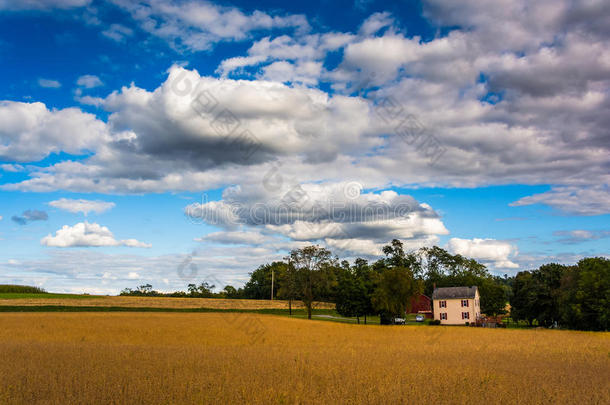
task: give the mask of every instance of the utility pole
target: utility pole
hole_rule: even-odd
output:
[[[272,275],[271,292],[271,300],[275,299],[274,298],[274,293],[273,295],[274,289],[274,270],[272,267]]]

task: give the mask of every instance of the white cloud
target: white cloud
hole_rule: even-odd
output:
[[[97,200],[71,199],[61,198],[61,199],[49,202],[48,204],[53,207],[58,208],[73,213],[82,212],[85,216],[92,212],[99,214],[103,213],[115,207],[115,203]]]
[[[122,246],[144,248],[148,248],[152,246],[134,239],[120,240],[116,240],[109,229],[96,223],[81,222],[71,226],[65,225],[56,232],[54,236],[50,234],[41,239],[41,244],[50,247],[59,247],[63,248],[70,247],[91,247],[114,246]]]
[[[511,203],[510,206],[523,206],[537,204],[545,204],[569,214],[587,216],[598,215],[602,215],[610,213],[610,188],[606,185],[583,187],[555,187],[546,192],[530,196],[524,197],[515,202]]]
[[[376,255],[380,253],[383,245],[393,238],[402,239],[410,248],[415,249],[438,242],[438,235],[447,235],[448,231],[436,212],[426,204],[420,204],[410,196],[400,195],[393,191],[385,191],[378,193],[362,193],[355,183],[335,184],[305,184],[294,186],[284,184],[277,188],[255,186],[230,188],[224,192],[222,201],[217,201],[191,204],[185,208],[185,214],[194,220],[231,229],[240,228],[262,230],[270,234],[278,234],[297,242],[323,242],[330,246],[352,254]],[[226,233],[213,234],[212,239],[221,238],[230,243],[228,236],[235,238],[241,233],[234,231]],[[245,239],[257,239],[256,244],[263,242],[263,236],[247,232],[240,238],[245,244]]]
[[[507,242],[491,239],[480,239],[478,238],[470,239],[450,238],[448,245],[449,250],[453,253],[485,262],[492,263],[495,268],[506,268],[510,269],[519,268],[518,264],[511,261],[513,256],[516,256],[518,252],[515,246]]]
[[[189,283],[198,283],[204,280],[216,285],[218,291],[228,284],[239,287],[249,280],[248,274],[259,265],[282,259],[287,252],[270,249],[236,245],[211,246],[207,244],[187,253],[163,255],[141,255],[136,251],[109,254],[96,249],[48,249],[43,257],[25,257],[14,264],[0,263],[0,284],[14,284],[33,285],[34,280],[44,280],[42,285],[47,291],[80,293],[87,287],[91,293],[106,294],[118,294],[122,289],[148,283],[152,284],[155,289],[169,292],[180,290],[184,291]],[[179,269],[186,264],[193,264],[195,270],[182,272]],[[128,282],[129,278],[140,281],[133,285]]]
[[[40,160],[50,153],[63,151],[69,153],[78,154],[88,150],[93,150],[107,139],[108,134],[106,125],[91,114],[85,113],[76,108],[68,108],[60,110],[48,110],[44,104],[39,102],[31,103],[25,103],[9,101],[0,101],[0,159],[12,161],[28,162]]]
[[[0,164],[0,169],[1,169],[6,172],[14,172],[12,173],[20,172],[25,170],[24,166],[23,166],[19,164],[2,164],[1,166]]]
[[[127,11],[139,24],[142,29],[169,42],[175,48],[196,51],[208,50],[215,44],[222,41],[239,41],[247,39],[252,31],[271,30],[277,28],[294,28],[300,31],[305,31],[309,29],[309,25],[304,15],[271,15],[257,10],[247,15],[237,8],[231,7],[225,7],[208,2],[151,0],[141,1],[136,3],[129,0],[112,0],[115,4]]]
[[[129,272],[127,276],[127,278],[131,280],[140,279],[140,275],[138,273],[134,272]]]
[[[94,75],[83,75],[78,78],[76,84],[77,82],[77,85],[88,89],[98,87],[103,85],[103,83],[99,77]]]
[[[226,244],[237,244],[256,245],[260,245],[269,239],[266,236],[258,232],[248,231],[222,231],[210,233],[200,238],[196,238],[195,241],[203,242],[205,241],[216,242]]]
[[[38,80],[39,87],[40,86],[44,88],[59,88],[61,87],[61,83],[59,81],[55,80],[40,78]]]
[[[120,24],[111,24],[109,28],[101,32],[103,33],[101,34],[117,42],[122,42],[128,37],[133,36],[133,30],[127,27]]]
[[[263,68],[263,73],[259,76],[266,80],[288,83],[287,82],[304,84],[307,85],[317,85],[322,69],[322,63],[320,62],[307,61],[294,64],[284,61],[279,61],[268,65]]]
[[[376,33],[380,30],[385,27],[391,26],[394,24],[394,20],[389,12],[377,12],[368,17],[363,23],[360,29],[360,34],[367,36],[372,35]]]
[[[610,237],[610,230],[572,230],[570,231],[554,231],[552,235],[560,237],[556,242],[567,244],[575,244],[595,240],[606,238]]]
[[[494,2],[476,9],[477,2],[457,0],[457,6],[434,1],[426,4],[428,16],[453,27],[450,33],[427,41],[407,36],[392,28],[373,35],[331,32],[321,34],[268,36],[254,42],[245,55],[223,61],[218,69],[222,78],[200,77],[198,73],[173,66],[169,79],[152,92],[130,85],[103,99],[90,98],[86,101],[110,111],[107,129],[113,138],[96,145],[94,157],[76,162],[65,162],[30,172],[30,179],[4,189],[49,191],[61,188],[73,191],[136,192],[195,190],[260,181],[275,161],[299,183],[342,182],[346,172],[372,190],[404,185],[466,187],[494,184],[544,184],[586,190],[596,184],[608,185],[610,93],[610,49],[602,22],[607,14],[602,8],[579,4],[569,9],[564,2],[540,2],[528,7],[527,2]],[[212,15],[225,15],[233,10],[204,4],[201,8],[186,1],[184,10],[178,10],[173,3],[163,10],[160,1],[137,3],[118,2],[132,13],[140,12],[138,21],[150,21],[153,30],[166,19],[169,37],[177,38]],[[197,114],[190,106],[200,90],[208,90],[220,109],[227,107],[251,137],[222,137],[212,125],[217,115],[208,111]],[[424,139],[438,142],[445,154],[432,164],[420,142],[398,134],[397,127],[408,116],[423,124]],[[400,107],[395,120],[388,123],[374,113],[383,97],[391,97]],[[338,69],[325,71],[327,53],[345,48]],[[390,16],[377,13],[367,21],[371,28],[387,26]],[[328,81],[335,90],[332,96],[320,90],[302,87]],[[250,72],[252,80],[228,80],[235,68]],[[191,92],[172,91],[172,82],[180,76]],[[354,96],[355,90],[368,86],[367,99]],[[255,16],[237,12],[238,20]],[[176,29],[182,19],[190,23]],[[293,83],[290,87],[276,82]]]
[[[266,37],[254,42],[247,52],[249,56],[241,56],[229,58],[222,61],[216,71],[224,76],[234,73],[243,73],[244,68],[265,63],[281,62],[302,65],[321,65],[328,52],[339,50],[352,41],[356,36],[351,34],[332,32],[328,33],[299,36],[280,35],[274,38]],[[323,70],[319,70],[318,76],[322,77],[327,73]]]

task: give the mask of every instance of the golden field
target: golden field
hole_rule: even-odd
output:
[[[514,330],[429,326],[366,326],[302,320],[267,315],[230,313],[1,313],[0,321],[0,404],[117,404],[250,403],[254,404],[405,403],[583,403],[610,404],[610,334],[604,333],[540,330]]]
[[[221,309],[244,309],[248,310],[271,309],[288,309],[289,301],[277,300],[229,299],[211,298],[186,298],[115,296],[91,296],[76,298],[46,298],[42,297],[32,298],[22,298],[0,299],[0,306],[87,306],[110,307],[149,308],[190,309],[198,308]],[[331,303],[316,303],[314,307],[322,309],[334,309],[335,305]],[[292,307],[298,309],[303,308],[302,301],[293,301]]]

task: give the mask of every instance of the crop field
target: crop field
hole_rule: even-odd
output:
[[[155,297],[110,296],[67,295],[57,294],[0,294],[0,306],[58,306],[81,307],[108,307],[143,308],[190,309],[200,308],[219,309],[254,310],[267,309],[288,309],[289,301],[277,300],[227,299],[213,298],[189,298]],[[315,307],[321,309],[334,309],[334,304],[326,303],[316,303]],[[303,308],[302,301],[293,301],[292,306],[297,309]]]
[[[303,320],[266,315],[238,313],[1,313],[0,318],[0,404],[151,403],[161,404],[196,403],[310,404],[315,403],[511,403],[610,403],[610,338],[608,334],[570,331],[486,329],[459,327],[366,326]]]

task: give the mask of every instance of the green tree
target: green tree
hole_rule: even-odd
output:
[[[422,280],[416,277],[413,270],[410,266],[415,266],[415,255],[406,255],[402,243],[398,240],[394,239],[391,243],[383,248],[386,258],[382,261],[377,262],[374,266],[378,274],[376,282],[376,286],[371,299],[374,308],[379,314],[383,324],[384,319],[391,318],[398,316],[404,317],[412,298],[422,292],[423,288],[423,284]]]
[[[289,306],[289,315],[292,316],[292,302],[299,298],[297,280],[297,272],[293,264],[289,261],[286,265],[285,269],[280,275],[278,279],[278,288],[277,297],[281,299],[288,300]]]
[[[403,267],[411,269],[415,274],[419,273],[420,267],[418,259],[416,255],[412,253],[407,254],[404,250],[402,242],[397,239],[393,239],[390,244],[383,247],[383,252],[386,256],[385,262],[388,267]]]
[[[536,293],[536,305],[537,311],[536,318],[539,324],[549,326],[560,319],[559,300],[561,281],[567,267],[556,263],[551,263],[540,266],[537,270],[532,273],[535,281]]]
[[[485,277],[475,283],[480,283],[479,290],[481,298],[481,312],[487,315],[495,316],[506,313],[506,306],[509,294],[506,286],[495,277]]]
[[[245,284],[243,293],[245,298],[256,299],[270,299],[271,295],[272,275],[273,272],[276,281],[281,279],[286,270],[287,264],[279,261],[260,266],[250,274],[250,280]],[[277,297],[278,290],[277,286],[274,286],[274,298]]]
[[[577,265],[569,268],[565,273],[561,283],[561,293],[559,299],[559,303],[562,320],[567,326],[574,329],[587,330],[607,331],[610,327],[610,260],[598,257],[596,258],[588,258],[580,260]]]
[[[364,288],[364,295],[361,299],[362,308],[363,308],[364,323],[367,324],[367,315],[373,315],[376,313],[373,305],[372,298],[378,282],[379,280],[378,273],[374,271],[365,259],[357,258],[354,262],[354,264],[352,268],[355,275]]]
[[[415,278],[412,271],[405,267],[395,267],[384,270],[380,277],[378,285],[373,294],[372,300],[374,307],[382,316],[393,317],[399,316],[404,317],[410,303],[411,298],[421,293],[422,285],[420,281]]]
[[[350,317],[357,317],[357,322],[360,323],[360,317],[366,314],[369,298],[367,294],[366,286],[364,280],[351,268],[348,266],[338,269],[337,274],[337,289],[335,296],[336,310],[340,315]]]
[[[524,320],[531,326],[538,315],[537,304],[537,283],[530,271],[521,271],[516,276],[513,285],[513,292],[510,303],[511,307],[511,316],[515,321]]]
[[[334,279],[334,269],[337,265],[337,261],[327,249],[316,246],[310,246],[300,249],[292,250],[287,258],[289,265],[293,268],[294,274],[296,291],[299,297],[302,301],[307,311],[308,319],[311,319],[313,305],[314,301],[324,299],[329,297]]]
[[[230,299],[239,298],[239,290],[238,290],[234,287],[230,285],[226,285],[228,286],[225,286],[222,292],[225,297]]]

